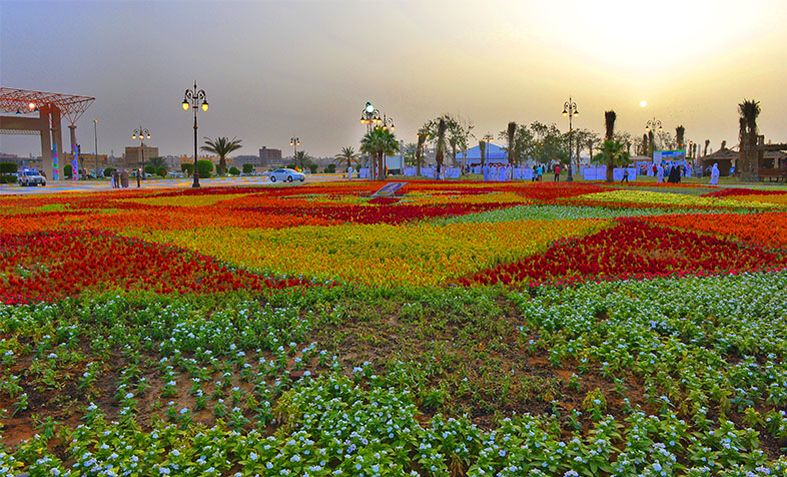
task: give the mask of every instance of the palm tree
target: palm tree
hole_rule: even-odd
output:
[[[615,110],[605,111],[605,140],[602,146],[602,151],[614,149],[610,143],[615,143],[614,138],[614,129],[616,118]],[[607,162],[606,181],[609,182],[613,182],[613,169],[615,165],[612,154],[606,157],[610,160]],[[617,144],[622,150],[622,145],[618,143]]]
[[[201,150],[212,153],[219,156],[219,174],[223,174],[227,171],[226,163],[226,159],[229,154],[241,148],[242,147],[240,139],[234,138],[230,140],[226,137],[219,137],[212,139],[205,137],[205,145],[201,146]]]
[[[757,180],[759,163],[757,145],[757,137],[758,133],[757,120],[761,110],[759,101],[751,100],[744,100],[739,106],[741,138],[740,154],[742,161],[741,179],[749,181]]]
[[[399,149],[399,144],[394,135],[390,130],[380,127],[375,127],[362,138],[361,145],[361,152],[368,154],[377,162],[378,167],[376,168],[378,172],[376,179],[383,180],[385,173],[383,162],[386,155],[390,155],[396,153]]]
[[[684,149],[684,145],[685,127],[681,125],[676,128],[676,136],[677,148],[680,150]]]
[[[446,145],[446,139],[445,135],[447,127],[446,123],[444,118],[440,118],[438,123],[436,135],[436,145],[435,160],[437,164],[438,172],[442,171],[444,160],[445,151]]]
[[[335,159],[339,162],[346,162],[347,168],[348,170],[352,165],[353,163],[357,163],[358,159],[358,155],[352,146],[343,147],[341,153],[335,155]]]
[[[607,180],[609,182],[613,181],[608,174],[614,167],[622,167],[628,165],[630,161],[630,155],[626,150],[626,146],[618,141],[612,140],[605,140],[598,155],[592,160],[599,163],[606,164],[608,173]]]
[[[296,165],[300,170],[304,170],[305,166],[306,166],[310,159],[306,151],[297,151],[294,156],[294,161]]]
[[[486,161],[486,148],[487,144],[486,141],[482,140],[480,141],[479,142],[479,148],[481,165],[482,169],[485,165]]]
[[[421,129],[417,135],[416,158],[416,176],[420,178],[421,172],[421,168],[423,161],[423,153],[424,145],[429,136],[427,132]]]
[[[703,157],[708,155],[708,149],[710,144],[710,140],[708,139],[706,139],[704,143]]]
[[[507,126],[506,137],[508,145],[508,158],[510,163],[514,165],[517,161],[514,144],[515,136],[517,129],[516,123],[512,121],[513,122],[509,122]]]

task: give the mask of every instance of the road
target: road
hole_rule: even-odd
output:
[[[24,195],[78,192],[90,192],[120,190],[122,189],[112,189],[109,181],[60,181],[48,183],[46,187],[21,187],[15,184],[0,184],[0,195]],[[267,180],[268,177],[256,176],[254,177],[228,177],[200,179],[200,184],[204,187],[258,186],[278,186],[282,184],[274,184]],[[193,179],[182,179],[156,179],[143,181],[141,189],[191,188]],[[315,174],[307,176],[305,183],[317,183],[339,181],[343,179],[341,174]],[[135,180],[130,179],[128,190],[137,189]]]

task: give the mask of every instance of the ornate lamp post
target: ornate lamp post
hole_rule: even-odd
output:
[[[197,167],[198,157],[198,130],[197,113],[200,108],[207,113],[208,107],[208,103],[206,99],[206,92],[202,89],[197,90],[197,84],[195,80],[193,88],[185,90],[182,106],[184,111],[188,111],[189,108],[193,109],[194,117],[193,130],[194,128],[194,159],[193,182],[192,187],[196,188],[200,188],[199,175]]]
[[[149,130],[144,128],[140,127],[132,131],[132,140],[140,140],[140,150],[141,168],[138,169],[137,173],[137,177],[138,189],[141,185],[140,178],[144,178],[144,168],[145,164],[144,157],[144,138],[150,139],[151,137]]]
[[[372,128],[384,122],[384,120],[380,115],[380,111],[368,100],[361,112],[360,123],[366,125],[367,129],[367,134],[371,132]],[[377,177],[375,169],[374,159],[370,159],[370,177],[375,178]]]
[[[290,144],[293,148],[293,160],[296,164],[297,167],[297,149],[298,147],[301,143],[299,138],[297,137],[292,137],[290,140]]]
[[[573,172],[572,149],[573,123],[573,116],[577,115],[579,114],[576,103],[570,96],[569,100],[564,103],[564,108],[562,112],[563,116],[569,118],[569,162],[567,178],[567,182],[573,182]]]

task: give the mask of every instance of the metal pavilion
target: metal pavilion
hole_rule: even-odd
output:
[[[96,98],[93,97],[13,88],[0,86],[0,113],[10,113],[10,115],[0,115],[0,134],[19,134],[40,135],[41,143],[42,169],[50,180],[60,180],[63,176],[63,148],[61,123],[63,116],[67,120],[70,133],[70,144],[72,152],[76,147],[76,123]]]

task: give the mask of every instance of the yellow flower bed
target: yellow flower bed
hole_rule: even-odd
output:
[[[570,201],[580,201],[587,200],[605,202],[622,202],[640,204],[660,204],[680,206],[699,207],[734,207],[773,208],[777,205],[756,202],[744,203],[740,201],[727,198],[703,197],[693,195],[632,190],[617,190],[613,191],[586,194],[572,198]]]
[[[783,194],[755,194],[735,196],[735,195],[728,196],[728,199],[742,202],[743,203],[748,206],[752,203],[777,205],[778,206],[783,207],[787,206],[787,193]]]
[[[192,207],[211,206],[223,201],[237,199],[243,197],[249,194],[210,194],[206,195],[184,195],[160,197],[121,199],[118,201],[138,203],[144,205],[161,206]]]
[[[136,232],[141,238],[190,248],[234,264],[267,271],[378,285],[435,285],[502,262],[509,262],[546,249],[548,244],[561,238],[591,233],[609,224],[607,220],[587,219],[583,220],[534,220],[494,223],[465,223],[440,226],[425,224],[391,225],[387,224],[334,226],[330,227],[308,226],[277,230],[265,229],[210,228],[172,232],[168,231]]]

